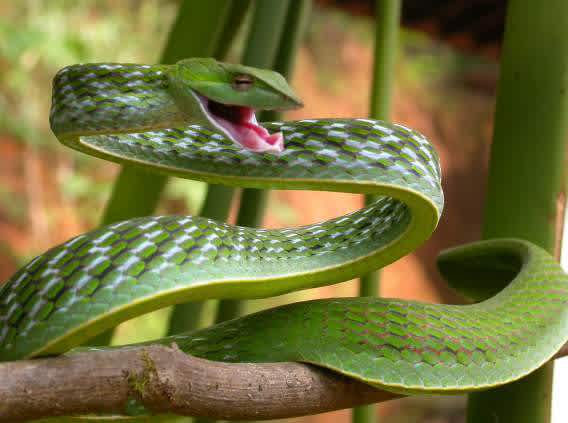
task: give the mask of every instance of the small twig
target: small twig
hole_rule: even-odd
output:
[[[45,417],[94,413],[123,414],[128,410],[148,410],[154,414],[176,414],[235,420],[284,418],[318,413],[393,399],[398,395],[374,389],[370,386],[317,367],[298,363],[250,364],[229,364],[205,360],[189,356],[175,347],[149,346],[129,349],[79,353],[67,356],[0,363],[0,422],[18,422]]]

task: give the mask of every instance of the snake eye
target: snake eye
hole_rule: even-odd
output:
[[[245,91],[251,88],[253,84],[253,78],[249,75],[243,74],[239,74],[241,75],[237,75],[233,78],[232,85],[233,89],[237,90],[238,91]]]

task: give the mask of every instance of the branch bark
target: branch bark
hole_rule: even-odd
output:
[[[173,414],[235,420],[284,418],[318,413],[389,400],[400,396],[373,388],[367,385],[311,365],[296,363],[250,364],[230,364],[210,361],[188,356],[173,345],[172,347],[160,346],[137,347],[129,349],[77,353],[67,356],[0,363],[0,422],[20,422],[44,417],[100,413],[107,414],[124,414],[126,410],[148,410],[154,414]]]
[[[186,355],[175,344],[170,347],[157,345],[116,350],[85,352],[64,356],[0,363],[0,422],[19,422],[47,417],[87,414],[119,414],[147,410],[153,414],[173,414],[231,420],[255,420],[285,418],[313,414],[390,400],[401,396],[378,389],[315,366],[297,363],[250,364],[246,363],[232,364],[210,361]],[[566,343],[554,358],[568,355],[568,345]]]

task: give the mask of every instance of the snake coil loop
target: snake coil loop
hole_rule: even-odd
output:
[[[378,194],[377,202],[349,215],[304,227],[273,230],[238,227],[198,217],[182,216],[143,217],[113,224],[74,238],[33,259],[0,289],[0,361],[64,352],[97,333],[133,316],[175,303],[208,298],[258,298],[343,281],[391,263],[417,248],[435,230],[443,205],[440,168],[435,151],[422,135],[404,126],[366,119],[319,119],[265,124],[266,130],[282,132],[286,148],[280,153],[247,151],[210,126],[187,124],[187,115],[179,111],[168,87],[168,66],[93,64],[68,67],[55,78],[51,119],[52,128],[61,142],[82,152],[124,164],[139,166],[166,174],[241,187],[321,190]],[[279,307],[174,338],[185,352],[209,359],[238,362],[304,361],[322,366],[384,389],[403,393],[426,392],[460,393],[504,384],[530,373],[551,358],[568,337],[568,279],[553,258],[537,247],[518,240],[494,240],[455,249],[441,256],[440,268],[456,288],[475,295],[478,281],[491,275],[501,275],[508,286],[488,300],[465,306],[437,305],[378,298],[351,298],[309,301]]]

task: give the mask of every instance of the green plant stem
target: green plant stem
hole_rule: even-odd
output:
[[[277,56],[276,56],[273,68],[284,76],[289,80],[292,79],[298,51],[301,42],[306,30],[312,7],[312,0],[292,0],[286,19],[285,27],[287,32],[281,38]],[[262,115],[263,121],[274,121],[281,118],[281,113],[276,111],[265,111]]]
[[[229,54],[231,48],[233,47],[235,38],[245,21],[245,18],[250,9],[251,0],[224,0],[230,4],[230,9],[221,33],[217,39],[215,48],[213,49],[215,57],[221,60],[226,59]]]
[[[230,212],[230,208],[234,195],[234,189],[220,185],[209,185],[206,197],[200,211],[200,216],[208,217],[209,218],[220,221],[226,221]]]
[[[276,2],[269,0],[257,0],[249,36],[243,58],[243,64],[263,68],[274,68],[281,38],[285,27],[287,12],[290,5],[290,0],[283,0]],[[250,189],[244,189],[241,196],[241,203],[237,218],[237,225],[256,227],[262,223],[268,192],[264,190]],[[293,29],[287,28],[288,32],[293,33]]]
[[[205,307],[205,302],[202,301],[198,302],[191,302],[179,304],[174,306],[169,320],[167,334],[168,336],[179,333],[191,331],[205,324],[204,320],[203,311]],[[220,221],[226,221],[228,217],[235,192],[234,188],[218,185],[209,185],[207,191],[204,202],[199,214],[204,217],[211,218]],[[250,0],[241,0],[239,1],[233,1],[221,34],[218,39],[213,56],[222,59],[227,57],[232,41],[249,8]]]
[[[255,27],[258,19],[264,19],[267,24],[261,29],[251,33],[243,62],[251,66],[266,67],[273,65],[273,68],[283,74],[286,78],[290,78],[299,43],[305,27],[311,6],[311,0],[291,0],[287,13],[286,8],[278,9],[276,16],[273,6],[276,4],[267,0],[261,0],[253,18],[253,27]],[[247,226],[257,226],[261,224],[267,200],[267,194],[261,190],[244,189],[241,195],[240,207],[236,224]],[[220,322],[232,319],[242,314],[244,302],[236,300],[220,300],[218,306],[215,322]],[[286,36],[275,38],[276,33],[272,33],[271,45],[273,53],[278,46],[278,57],[264,57],[271,61],[262,63],[263,57],[257,57],[253,49],[258,48],[268,49],[269,45],[263,44],[264,32],[272,32],[277,24],[281,27],[281,31],[286,28]],[[278,113],[271,112],[262,114],[261,120],[277,120],[279,117]],[[212,423],[210,419],[200,418],[194,419],[194,423]],[[271,26],[269,23],[270,19],[274,19]],[[283,3],[278,2],[281,8]]]
[[[402,0],[375,0],[375,35],[374,58],[370,104],[370,117],[376,119],[389,120],[391,113],[395,71],[398,48],[399,31]],[[379,272],[375,271],[362,276],[359,282],[359,296],[377,296],[379,289]],[[354,408],[352,412],[352,423],[373,423],[377,421],[377,414],[375,405],[369,405]],[[365,205],[371,204],[376,198],[372,195],[365,195]]]
[[[389,119],[391,114],[393,93],[394,89],[395,71],[398,53],[400,18],[402,4],[402,0],[376,0],[376,25],[372,90],[370,101],[370,117],[377,119]]]
[[[295,5],[289,8],[290,4],[289,0],[276,2],[269,0],[258,0],[253,14],[250,32],[247,41],[243,58],[243,64],[263,68],[274,68],[284,28],[288,29],[286,34],[295,34],[295,28],[290,28],[287,24],[288,9],[293,10]],[[259,226],[262,222],[267,201],[267,191],[252,189],[243,189],[241,196],[239,211],[237,217],[237,225],[253,227]],[[220,300],[215,321],[219,322],[231,319],[240,315],[243,307],[243,302],[236,300]],[[263,115],[260,120],[265,120]]]
[[[173,307],[169,322],[167,336],[190,331],[199,327],[203,326],[204,321],[203,310],[206,302],[190,302],[179,304]],[[226,221],[230,211],[230,207],[233,199],[235,190],[231,188],[219,185],[210,185],[203,205],[199,214],[219,221]]]
[[[395,71],[398,45],[401,4],[401,0],[377,0],[375,6],[376,19],[375,32],[374,64],[373,68],[372,89],[370,100],[370,118],[387,120],[390,118],[393,93]],[[378,293],[378,272],[373,272],[362,277],[360,283],[360,296],[372,296]],[[371,204],[376,198],[371,195],[365,195],[365,205]]]
[[[225,0],[210,0],[206,2],[182,2],[161,58],[161,63],[173,63],[186,57],[197,56],[211,56],[217,47],[219,40],[224,36],[223,31],[231,9],[232,2]],[[102,220],[103,225],[130,218],[152,214],[155,209],[167,181],[166,177],[132,167],[123,167],[114,185],[110,200],[107,204]],[[111,341],[113,330],[103,333],[88,342],[92,345],[106,345]]]
[[[391,112],[396,62],[398,46],[401,5],[401,0],[377,0],[375,5],[376,9],[376,20],[375,41],[372,86],[370,101],[370,117],[376,119],[389,120]],[[359,291],[359,296],[372,296],[377,295],[378,291],[379,276],[378,272],[373,272],[361,277]],[[376,198],[371,195],[365,195],[365,205],[371,204]]]
[[[557,201],[561,192],[562,176],[568,137],[568,4],[565,0],[551,0],[545,4],[528,0],[513,0],[509,2],[502,56],[501,74],[497,97],[494,134],[489,171],[489,180],[483,232],[483,238],[508,237],[524,238],[543,247],[550,252],[554,253],[557,210]],[[525,378],[501,388],[469,395],[467,423],[497,422],[504,423],[548,423],[550,418],[552,362]]]
[[[173,63],[186,57],[197,56],[209,56],[213,54],[217,46],[217,42],[221,37],[223,28],[231,9],[231,2],[224,0],[213,0],[206,2],[182,2],[161,58],[160,63]],[[106,207],[102,221],[103,225],[134,217],[153,214],[167,180],[167,177],[133,167],[125,166],[121,171],[115,183],[111,197]]]
[[[352,411],[351,419],[353,423],[373,423],[377,421],[377,417],[376,408],[374,405],[369,405],[367,406],[361,406],[353,408]]]

